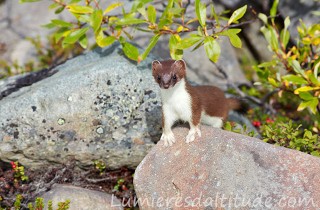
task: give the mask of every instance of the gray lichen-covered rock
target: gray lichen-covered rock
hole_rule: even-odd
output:
[[[50,164],[60,164],[70,160],[75,160],[80,167],[91,165],[93,160],[102,160],[107,163],[107,167],[116,168],[123,166],[135,167],[159,138],[161,123],[160,99],[157,95],[158,89],[153,80],[150,69],[151,57],[137,65],[126,59],[118,45],[114,45],[106,49],[88,53],[77,57],[51,70],[48,78],[37,78],[38,82],[20,89],[6,96],[0,100],[0,160],[18,160],[24,165],[30,167],[40,167]],[[17,81],[2,84],[1,89],[5,91],[7,86],[16,86]]]
[[[140,208],[145,210],[158,209],[236,209],[293,209],[297,210],[306,209],[319,209],[320,205],[320,159],[301,152],[271,145],[253,138],[201,125],[202,137],[188,144],[184,140],[188,130],[184,128],[173,129],[177,142],[170,147],[165,147],[161,141],[153,148],[136,169],[134,180],[134,185],[138,198]]]
[[[70,200],[69,210],[86,210],[90,209],[99,210],[122,210],[123,208],[121,203],[119,199],[118,199],[113,195],[97,191],[85,189],[84,188],[68,185],[64,185],[56,184],[51,190],[45,193],[40,197],[44,198],[45,209],[47,209],[47,204],[50,199],[53,205],[53,209],[57,209],[59,202],[65,202],[66,200]]]

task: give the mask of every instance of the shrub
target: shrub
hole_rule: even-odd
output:
[[[187,7],[189,6],[190,2],[185,3],[180,0],[170,0],[165,3],[165,7],[160,11],[156,9],[156,4],[149,0],[135,0],[129,12],[124,10],[123,3],[117,2],[109,4],[107,8],[101,8],[99,1],[93,0],[71,0],[67,1],[59,0],[55,0],[50,8],[55,10],[56,14],[66,11],[70,12],[76,20],[73,22],[69,22],[58,19],[51,20],[51,22],[44,27],[56,29],[54,36],[56,42],[62,39],[62,45],[66,47],[77,42],[84,48],[88,48],[88,32],[91,31],[94,35],[96,44],[101,47],[107,46],[115,42],[119,42],[122,46],[124,54],[129,58],[138,62],[145,59],[152,49],[156,44],[161,36],[168,35],[170,36],[169,44],[170,54],[173,59],[181,59],[183,55],[183,50],[192,47],[196,48],[203,46],[209,59],[216,63],[220,54],[220,47],[216,39],[220,36],[227,36],[234,47],[241,47],[241,40],[238,35],[242,29],[236,28],[238,20],[245,14],[247,7],[246,5],[233,12],[226,25],[221,24],[222,14],[216,14],[212,1],[210,5],[210,13],[206,14],[208,5],[203,4],[200,0],[195,0],[195,14],[196,18],[188,18],[185,13]],[[129,31],[131,29],[139,30],[153,35],[148,45],[142,53],[133,45],[129,41],[133,39]],[[122,12],[117,15],[110,12],[121,6]],[[20,2],[33,2],[41,0],[20,0]],[[181,38],[180,34],[188,34],[187,38]]]
[[[320,59],[319,55],[320,51],[320,23],[315,23],[308,27],[301,21],[297,29],[299,34],[296,43],[289,47],[290,35],[288,28],[290,24],[290,20],[287,16],[284,21],[284,27],[280,30],[272,17],[270,22],[264,14],[259,14],[260,19],[265,23],[261,30],[269,44],[269,48],[273,53],[273,60],[259,64],[255,68],[260,79],[260,84],[261,84],[272,93],[276,93],[280,98],[286,93],[292,93],[290,101],[298,101],[297,112],[308,108],[308,113],[304,112],[299,113],[302,119],[306,114],[312,116],[308,123],[313,124],[313,130],[318,133],[320,129],[319,125],[320,121],[319,109],[320,109],[319,101],[320,93],[320,79],[319,75]],[[276,14],[278,0],[275,0],[270,13],[272,15]]]

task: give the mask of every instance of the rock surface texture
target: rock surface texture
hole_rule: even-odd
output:
[[[41,167],[47,164],[60,164],[70,160],[75,160],[81,168],[91,164],[93,160],[102,160],[111,168],[116,168],[126,165],[130,167],[137,166],[147,152],[159,138],[161,123],[160,99],[157,95],[159,90],[155,84],[151,75],[151,57],[138,65],[126,59],[117,44],[108,48],[83,55],[68,61],[64,64],[50,70],[52,75],[33,84],[19,89],[0,100],[0,159],[7,161],[12,160],[18,160],[22,164],[28,167]],[[16,85],[17,81],[10,79],[8,84],[2,83],[0,90],[6,90],[10,87]]]
[[[134,180],[134,184],[141,209],[225,209],[311,209],[316,210],[320,208],[320,159],[300,152],[264,143],[259,140],[245,136],[217,129],[201,126],[202,138],[188,144],[182,139],[187,135],[187,128],[173,129],[177,141],[172,147],[165,147],[162,141],[158,143],[144,159],[136,169]]]
[[[122,210],[121,203],[115,196],[101,192],[82,188],[73,186],[56,184],[51,190],[42,195],[45,205],[45,209],[47,209],[47,204],[50,199],[53,204],[53,209],[57,209],[59,202],[64,202],[70,199],[69,210],[86,210],[90,209],[99,210]]]

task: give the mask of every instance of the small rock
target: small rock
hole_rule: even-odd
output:
[[[63,118],[59,118],[57,122],[58,122],[59,125],[63,125],[65,123],[65,119]]]
[[[91,190],[69,185],[65,185],[55,184],[52,189],[41,196],[44,198],[44,203],[47,210],[47,204],[49,200],[52,200],[53,205],[53,209],[57,209],[58,202],[65,202],[66,200],[70,200],[70,206],[69,210],[86,210],[90,209],[99,210],[122,210],[121,202],[113,195],[97,191]]]
[[[99,134],[103,134],[104,133],[104,129],[102,127],[98,127],[100,128],[97,128],[96,132]]]

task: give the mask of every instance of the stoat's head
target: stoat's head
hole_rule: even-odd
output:
[[[155,80],[159,85],[161,89],[166,89],[174,87],[181,79],[185,78],[186,74],[186,65],[184,61],[185,60],[170,60],[160,61],[156,60],[152,62],[152,73]]]

